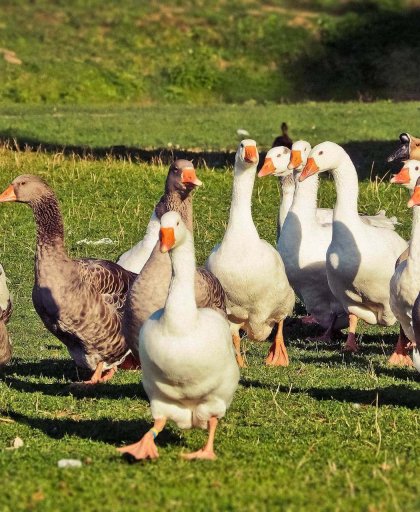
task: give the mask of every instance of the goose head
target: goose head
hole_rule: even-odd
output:
[[[183,159],[177,159],[170,165],[166,181],[165,188],[165,192],[173,192],[178,191],[185,192],[189,192],[195,188],[202,185],[202,181],[198,179],[193,163],[191,161]]]
[[[399,138],[402,145],[387,158],[388,163],[398,159],[404,159],[402,160],[411,159],[416,159],[420,160],[420,138],[413,137],[413,136],[407,133],[402,133]]]
[[[290,159],[290,149],[284,146],[279,146],[270,149],[267,153],[265,158],[264,163],[258,174],[258,177],[263,177],[269,175],[273,175],[279,177],[284,177],[292,173],[288,170],[288,166]]]
[[[254,169],[254,173],[259,161],[259,156],[255,140],[249,139],[243,139],[239,145],[235,157],[235,166],[234,170],[235,174],[237,173],[241,173],[249,169]]]
[[[309,154],[307,161],[299,177],[299,181],[302,181],[311,176],[317,173],[335,169],[339,166],[342,160],[346,155],[346,153],[342,147],[335,143],[328,141],[321,143],[314,147]]]
[[[420,176],[420,161],[416,160],[406,160],[403,166],[399,173],[395,175],[390,179],[391,183],[402,184],[411,191],[413,191],[416,185],[417,180]]]
[[[26,203],[30,205],[36,203],[44,198],[53,196],[53,192],[44,180],[37,176],[33,175],[21,175],[14,179],[7,189],[0,195],[0,202],[10,202],[12,201]]]
[[[410,208],[414,206],[419,206],[420,204],[420,176],[417,180],[411,197],[407,204],[408,207]]]
[[[307,141],[299,140],[292,145],[290,160],[288,167],[288,169],[301,171],[306,164],[309,154],[311,150],[311,145]]]
[[[160,246],[160,250],[163,254],[169,251],[183,243],[187,236],[188,231],[185,224],[182,220],[181,216],[176,211],[169,211],[162,216],[160,222],[161,225],[159,234]]]

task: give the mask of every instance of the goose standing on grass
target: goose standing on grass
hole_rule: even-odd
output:
[[[12,348],[9,335],[6,326],[10,318],[12,311],[12,304],[9,291],[7,285],[5,273],[2,265],[0,263],[0,367],[6,364],[10,361],[12,354]]]
[[[160,240],[160,251],[165,254],[169,251],[172,268],[172,278],[164,308],[157,311],[144,323],[140,332],[139,347],[143,373],[142,383],[150,401],[154,425],[139,442],[118,450],[133,460],[159,457],[154,439],[170,419],[181,428],[186,429],[194,427],[208,428],[208,441],[201,450],[183,456],[187,459],[216,459],[213,443],[218,420],[224,416],[231,402],[239,380],[239,370],[235,358],[229,325],[226,318],[222,313],[210,308],[198,308],[195,296],[195,279],[196,273],[193,237],[177,212],[167,212],[161,217]]]
[[[0,202],[16,201],[28,204],[33,211],[37,230],[35,262],[35,281],[32,294],[34,307],[47,329],[65,344],[71,356],[77,365],[94,371],[93,376],[86,384],[96,384],[110,379],[118,367],[131,367],[130,351],[121,332],[121,317],[128,290],[136,275],[125,270],[115,263],[98,259],[70,259],[64,246],[64,230],[62,217],[54,191],[41,178],[31,175],[23,175],[16,178],[12,183],[0,196]]]
[[[123,322],[123,332],[134,357],[139,361],[138,340],[140,328],[150,315],[164,306],[168,293],[172,272],[170,257],[167,253],[162,253],[159,248],[159,241],[157,238],[154,248],[142,270],[135,280],[130,290],[125,308]],[[203,183],[197,177],[192,162],[181,160],[170,166],[165,187],[165,192],[155,210],[156,217],[160,220],[163,214],[169,211],[177,211],[192,234],[193,230],[192,191]],[[195,284],[196,296],[198,307],[208,307],[226,312],[225,295],[221,285],[215,276],[203,268],[198,268],[196,272]]]
[[[255,140],[245,139],[239,145],[235,159],[232,200],[228,225],[221,244],[215,247],[206,262],[206,266],[220,281],[226,294],[228,313],[237,354],[240,354],[240,344],[239,329],[244,329],[250,339],[261,341],[266,340],[276,322],[279,328],[266,360],[267,365],[287,366],[289,362],[283,336],[283,323],[285,318],[292,313],[295,297],[287,278],[282,260],[276,249],[264,240],[260,239],[252,218],[251,201],[257,166],[259,158]]]
[[[318,176],[314,176],[301,183],[297,180],[311,150],[310,144],[304,140],[293,143],[289,165],[283,170],[277,168],[282,162],[278,155],[268,152],[264,165],[259,173],[260,177],[274,173],[286,177],[290,172],[296,182],[296,187],[292,204],[282,227],[278,241],[277,247],[283,261],[288,279],[294,291],[303,302],[311,318],[326,330],[321,340],[330,341],[334,331],[347,327],[348,323],[347,316],[342,306],[331,291],[328,282],[326,270],[326,253],[332,238],[332,223],[322,223],[318,220],[317,209]]]
[[[166,211],[165,202],[165,196],[162,196],[154,209],[148,224],[144,238],[133,247],[120,256],[117,263],[127,270],[139,274],[150,256],[158,240],[159,234],[160,224],[159,220],[162,214],[162,210]],[[196,177],[194,167],[191,161],[182,159],[178,159],[171,164],[165,185],[165,195],[169,195],[178,191],[182,194],[188,193],[196,186],[201,185],[201,181]]]
[[[362,319],[368,323],[389,326],[395,323],[396,319],[390,307],[390,281],[394,272],[395,262],[399,256],[407,248],[407,243],[393,230],[369,225],[363,222],[358,213],[358,179],[356,170],[348,154],[338,144],[326,141],[314,147],[298,180],[302,181],[316,173],[330,171],[335,181],[337,196],[333,219],[332,240],[328,248],[326,257],[328,281],[332,292],[342,305],[349,316],[349,330],[344,350],[354,352],[358,350],[355,334],[358,320]]]
[[[407,252],[398,259],[390,284],[390,306],[400,324],[400,334],[394,351],[389,360],[389,364],[412,366],[413,362],[409,355],[408,351],[415,339],[412,314],[415,301],[420,291],[420,207],[416,205],[417,193],[415,193],[417,181],[420,175],[420,162],[416,160],[408,160],[404,165],[400,172],[390,180],[394,183],[403,184],[414,194],[407,205],[413,207],[413,220],[410,244]]]

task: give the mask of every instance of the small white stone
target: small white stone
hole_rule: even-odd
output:
[[[58,467],[61,468],[78,468],[82,467],[82,463],[80,460],[76,459],[60,459],[58,462]]]
[[[16,449],[20,448],[24,446],[24,442],[20,437],[16,437],[13,441],[11,445],[12,448]]]

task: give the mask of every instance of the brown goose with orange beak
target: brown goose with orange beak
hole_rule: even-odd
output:
[[[168,293],[172,273],[169,255],[160,251],[158,235],[160,227],[160,219],[168,211],[178,212],[190,232],[193,233],[193,220],[192,191],[203,184],[198,178],[192,162],[185,160],[177,160],[170,166],[165,186],[165,192],[156,206],[154,212],[158,225],[158,231],[152,252],[132,286],[129,294],[124,313],[123,324],[123,330],[128,344],[135,358],[139,361],[138,343],[140,328],[150,315],[164,306]],[[224,291],[217,278],[204,268],[197,268],[195,283],[196,300],[199,307],[208,307],[226,312]]]
[[[71,259],[64,246],[64,230],[62,217],[57,199],[53,191],[41,178],[31,175],[23,175],[16,178],[12,183],[0,196],[0,202],[20,202],[28,204],[34,214],[37,232],[35,260],[35,282],[32,294],[34,307],[47,329],[66,345],[67,349],[77,365],[95,371],[87,384],[96,384],[110,379],[119,365],[125,364],[130,351],[121,332],[121,317],[128,290],[136,275],[125,270],[115,263],[98,259]]]
[[[244,139],[239,146],[235,158],[233,191],[228,225],[221,244],[214,248],[206,263],[206,267],[217,276],[226,293],[228,314],[239,363],[244,364],[243,358],[240,352],[240,344],[239,329],[245,330],[249,338],[258,341],[266,340],[270,334],[274,325],[278,324],[277,333],[266,360],[267,365],[287,366],[289,362],[283,336],[283,320],[292,312],[295,300],[294,294],[287,279],[283,262],[275,248],[260,238],[252,218],[251,205],[252,194],[259,157],[255,140]]]

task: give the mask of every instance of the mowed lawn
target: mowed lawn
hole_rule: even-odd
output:
[[[108,384],[85,390],[69,385],[79,377],[63,345],[44,329],[31,303],[35,230],[31,210],[23,204],[0,204],[1,261],[9,278],[15,307],[9,327],[13,340],[14,356],[10,365],[0,372],[0,510],[68,511],[139,510],[321,510],[412,511],[420,509],[418,470],[420,462],[420,376],[415,370],[389,367],[386,363],[398,333],[397,325],[389,329],[360,327],[361,353],[348,359],[339,353],[340,342],[329,346],[305,341],[315,330],[301,325],[295,316],[287,322],[285,332],[291,363],[288,368],[266,368],[263,363],[270,344],[244,341],[249,367],[241,371],[241,381],[230,410],[218,429],[216,443],[217,461],[185,462],[178,454],[200,447],[206,436],[202,431],[182,431],[170,424],[158,439],[160,460],[130,466],[120,458],[114,448],[138,439],[150,426],[150,413],[138,372],[121,372]],[[5,147],[0,148],[1,191],[19,174],[30,173],[42,175],[57,192],[64,214],[67,247],[72,256],[96,256],[113,260],[142,236],[154,205],[161,195],[167,168],[110,158],[98,159],[67,156],[57,153],[16,152]],[[202,264],[215,243],[221,240],[227,222],[232,181],[231,169],[198,169],[198,175],[205,184],[194,195],[195,239],[198,264]],[[408,239],[412,214],[406,207],[408,192],[386,181],[361,183],[360,211],[373,214],[381,208],[400,219],[399,232]],[[279,197],[276,178],[256,180],[253,205],[254,218],[261,236],[274,244]],[[403,129],[411,130],[409,108],[400,109],[400,125],[376,126],[378,140],[391,144]],[[351,124],[337,128],[339,115],[333,122],[337,142],[365,140],[362,130],[351,131]],[[217,125],[206,125],[206,119],[191,114],[191,123],[200,133],[197,146],[217,131]],[[333,206],[335,194],[333,182],[322,179],[320,205]],[[63,457],[81,459],[82,468],[59,469],[56,462]],[[114,242],[106,245],[77,244],[84,239],[95,241],[106,237]],[[17,435],[26,443],[18,450],[6,450]],[[296,122],[295,131],[312,141],[302,124]],[[233,147],[238,139],[234,131],[226,145]],[[103,146],[115,144],[113,137],[104,138]],[[387,113],[395,120],[399,114],[389,108]],[[68,139],[69,144],[82,144],[84,140]],[[169,117],[174,132],[177,123]],[[296,316],[304,311],[297,305]],[[268,135],[261,143],[269,145]]]

